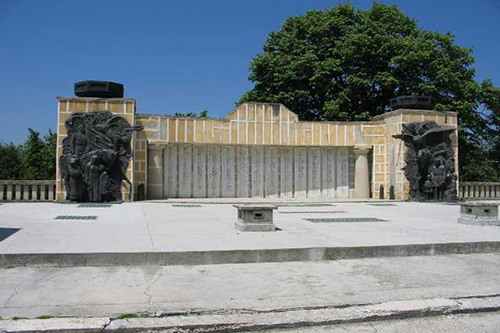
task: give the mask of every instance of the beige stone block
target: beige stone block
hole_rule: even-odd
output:
[[[272,105],[271,107],[272,117],[272,121],[275,122],[280,122],[280,109],[279,105]]]
[[[187,120],[187,129],[186,142],[193,142],[194,140],[193,129],[194,131],[194,120]]]
[[[256,138],[255,134],[256,128],[256,124],[254,123],[249,123],[248,126],[248,140],[249,140],[248,144],[255,144],[256,142]]]
[[[248,116],[245,118],[250,121],[255,121],[256,111],[255,113],[256,107],[256,105],[254,104],[249,104],[248,107]]]
[[[385,127],[381,125],[372,127],[363,126],[362,124],[361,129],[362,133],[367,136],[374,135],[381,135],[385,134]]]
[[[145,160],[146,158],[146,152],[142,150],[139,150],[135,152],[135,156],[136,160]]]
[[[175,142],[185,142],[186,134],[186,120],[183,120],[179,119],[178,121],[177,130],[178,134],[177,135],[177,141]]]
[[[136,171],[135,174],[135,182],[144,183],[146,180],[146,173],[144,172],[140,172]]]
[[[85,112],[86,110],[86,103],[83,101],[73,101],[70,105],[70,111],[73,112]]]

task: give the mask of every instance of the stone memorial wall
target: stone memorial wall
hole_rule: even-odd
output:
[[[224,118],[190,118],[151,114],[136,114],[135,100],[126,98],[59,98],[58,155],[62,153],[62,141],[66,136],[64,121],[75,112],[103,111],[108,110],[115,115],[123,116],[131,126],[142,126],[142,130],[134,133],[132,140],[133,155],[127,171],[127,177],[131,180],[135,198],[142,197],[149,199],[203,197],[329,198],[390,198],[391,190],[397,200],[409,199],[409,184],[404,173],[406,146],[402,141],[392,136],[401,133],[404,123],[430,121],[457,128],[456,113],[425,110],[412,110],[402,109],[386,113],[364,122],[301,122],[296,114],[281,104],[263,103],[244,103]],[[65,196],[65,190],[58,170],[57,189],[57,200],[62,201]],[[457,139],[455,131],[450,137],[457,162]],[[124,184],[122,190],[124,198],[128,196],[129,188]]]

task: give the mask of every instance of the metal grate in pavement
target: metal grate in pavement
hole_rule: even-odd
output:
[[[99,203],[83,203],[85,204],[80,204],[76,207],[81,208],[108,208],[112,206],[111,204]]]
[[[181,208],[197,208],[201,207],[201,205],[195,204],[174,204],[171,206]]]
[[[60,220],[97,220],[97,216],[91,215],[60,215],[56,217],[53,219]]]
[[[387,203],[371,203],[373,204],[369,204],[367,205],[374,206],[396,206],[395,204]]]
[[[282,207],[331,207],[336,205],[324,203],[312,203],[310,204],[279,204],[275,206]]]
[[[352,218],[345,217],[341,218],[307,218],[303,220],[305,220],[316,223],[334,223],[353,222],[387,222],[387,220],[380,219],[372,217]]]
[[[327,213],[345,213],[345,211],[279,211],[279,213],[284,214],[310,214]]]

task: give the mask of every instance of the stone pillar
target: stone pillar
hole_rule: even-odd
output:
[[[355,160],[355,185],[353,193],[353,198],[370,199],[370,186],[369,175],[368,154],[370,150],[370,146],[354,146]]]
[[[163,153],[164,147],[162,146],[148,145],[147,150],[148,159],[147,170],[147,199],[163,199],[163,178],[164,174],[163,163]]]

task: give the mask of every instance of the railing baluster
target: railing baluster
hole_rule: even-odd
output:
[[[28,184],[24,184],[23,187],[23,201],[28,201],[29,199],[29,186]]]
[[[41,186],[40,184],[40,201],[45,201],[46,199],[46,187],[43,183]]]
[[[54,186],[50,184],[48,186],[48,199],[46,200],[50,201],[53,201],[54,199]]]

